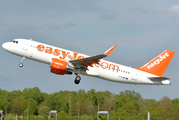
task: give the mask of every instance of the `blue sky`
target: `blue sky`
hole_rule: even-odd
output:
[[[160,100],[164,96],[168,96],[170,99],[179,98],[179,82],[178,78],[179,66],[178,64],[179,58],[178,54],[179,50],[178,43],[179,45],[179,2],[176,0],[167,1],[169,0],[145,0],[147,1],[139,0],[110,0],[112,1],[104,0],[57,0],[50,1],[46,0],[40,1],[33,0],[29,1],[19,0],[8,0],[6,1],[0,1],[0,40],[1,44],[5,42],[10,41],[16,38],[23,38],[30,39],[67,49],[89,55],[101,54],[112,46],[117,45],[114,51],[105,59],[114,62],[135,68],[140,67],[167,49],[175,51],[176,53],[166,71],[163,75],[171,78],[172,85],[168,86],[158,86],[136,85],[123,84],[111,82],[96,78],[91,77],[81,76],[83,81],[78,85],[74,84],[75,75],[70,75],[60,76],[50,73],[50,66],[42,63],[35,62],[30,60],[26,60],[23,68],[19,68],[19,63],[21,62],[21,58],[7,52],[1,48],[0,51],[1,57],[0,88],[7,91],[22,90],[25,88],[39,87],[42,92],[53,93],[62,90],[77,91],[84,88],[86,92],[91,89],[95,89],[98,91],[103,91],[107,90],[118,95],[120,91],[129,90],[133,90],[140,93],[143,98]]]

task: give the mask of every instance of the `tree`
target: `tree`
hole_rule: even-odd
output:
[[[179,105],[179,98],[176,98],[172,100],[172,104],[178,103]]]
[[[19,90],[13,90],[15,91],[11,91],[9,94],[10,98],[13,99],[20,98],[22,94],[23,93]]]
[[[49,107],[48,107],[44,105],[40,105],[40,107],[38,109],[38,114],[42,116],[48,115],[50,110]]]
[[[13,103],[13,113],[18,114],[16,115],[21,115],[23,112],[23,106],[21,105],[23,105],[21,100],[18,98],[17,97]]]
[[[58,116],[57,119],[60,120],[67,120],[67,115],[64,111],[60,111],[57,115]]]
[[[99,111],[102,110],[103,103],[105,98],[103,97],[105,97],[103,93],[104,92],[98,91],[96,94],[96,99],[97,97],[96,101],[97,99],[95,106],[97,106],[97,110]]]
[[[35,101],[36,100],[30,99],[29,102],[28,109],[29,115],[35,115],[36,114],[37,116],[37,112],[36,105],[37,105]]]
[[[136,91],[125,90],[124,92],[122,91],[121,90],[120,95],[124,95],[129,97],[134,100],[142,100],[143,99],[140,94],[141,93],[134,92]]]
[[[143,99],[141,95],[137,92],[128,90],[122,91],[118,94],[115,95],[108,91],[100,91],[96,92],[96,90],[92,89],[87,92],[81,88],[78,92],[74,91],[60,91],[52,94],[42,93],[38,87],[33,88],[25,88],[22,92],[19,90],[15,90],[10,92],[0,89],[0,107],[4,112],[6,114],[10,113],[19,115],[23,113],[25,117],[27,114],[31,116],[36,115],[43,115],[47,120],[47,116],[50,110],[56,110],[59,112],[60,116],[72,116],[76,115],[77,117],[79,111],[79,115],[85,119],[91,119],[86,116],[90,115],[91,118],[96,119],[96,112],[99,110],[105,110],[109,111],[111,116],[114,116],[110,119],[117,119],[118,116],[122,119],[137,119],[142,120],[147,118],[147,112],[150,112],[151,119],[168,119],[168,120],[172,119],[179,120],[179,97],[172,100],[168,97],[165,96],[158,101],[154,99]],[[66,119],[66,117],[61,118]]]
[[[178,103],[174,103],[173,106],[173,119],[178,120],[179,120],[179,104]]]
[[[128,114],[126,110],[121,108],[118,108],[117,113],[116,111],[116,116],[120,117],[121,120],[122,118],[122,120],[127,118],[128,116]]]
[[[78,115],[78,111],[80,116],[83,115],[88,114],[88,104],[87,100],[83,99],[78,102],[76,102],[74,108],[73,106],[75,114],[76,115]]]
[[[88,109],[89,115],[94,115],[95,113],[95,109],[91,101],[88,103]]]
[[[114,110],[114,98],[113,97],[105,99],[105,101],[103,103],[103,110],[108,111]]]
[[[54,94],[50,94],[48,98],[47,99],[46,105],[47,103],[47,106],[51,109],[49,110],[54,110],[56,105],[55,99],[55,95]]]
[[[159,102],[158,100],[158,106],[161,110],[159,111],[164,113],[163,114],[162,116],[166,116],[166,118],[170,118],[171,117],[172,107],[172,103],[169,97],[164,96]]]
[[[93,106],[97,106],[98,104],[98,99],[96,94],[96,90],[94,89],[92,89],[87,92],[88,97],[87,97],[89,101],[91,101],[93,105]]]
[[[27,99],[23,99],[22,104],[23,109],[22,107],[23,111],[27,109],[28,107],[29,101]]]
[[[30,100],[28,99],[33,99],[36,104],[38,105],[43,101],[43,97],[39,88],[37,87],[33,87],[35,88],[30,89],[32,88],[26,88],[24,89],[22,94],[23,98],[24,99]]]

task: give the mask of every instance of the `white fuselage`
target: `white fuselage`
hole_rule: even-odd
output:
[[[159,81],[153,81],[147,78],[150,77],[158,77],[154,75],[149,73],[138,70],[134,68],[129,67],[118,64],[101,59],[99,65],[94,63],[93,67],[88,66],[89,70],[77,69],[71,72],[79,73],[84,75],[97,77],[103,79],[115,82],[133,84],[137,84],[156,85],[169,85],[170,81],[169,80]],[[52,58],[56,58],[66,60],[64,61],[69,61],[73,59],[77,59],[83,57],[89,57],[89,56],[71,51],[60,48],[45,44],[30,40],[22,39],[15,39],[14,42],[7,42],[2,45],[4,49],[11,53],[12,53],[21,57],[23,57],[50,65],[51,61]],[[37,48],[38,45],[42,45],[46,47],[40,51]],[[59,54],[56,54],[58,50]]]

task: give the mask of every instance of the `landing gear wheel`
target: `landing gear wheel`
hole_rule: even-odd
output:
[[[76,76],[75,81],[74,80],[75,84],[79,84],[81,79],[81,77],[80,76]]]
[[[23,63],[21,63],[20,62],[19,67],[23,67]]]
[[[79,84],[81,82],[76,80],[75,81],[74,80],[75,84]]]

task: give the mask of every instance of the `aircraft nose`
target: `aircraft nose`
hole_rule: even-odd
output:
[[[10,47],[8,43],[3,43],[2,45],[3,49],[8,50],[9,48]]]

